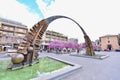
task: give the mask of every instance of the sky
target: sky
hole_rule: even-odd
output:
[[[120,4],[119,0],[2,0],[0,3],[0,17],[9,19],[17,21],[22,23],[28,26],[28,28],[30,28],[39,21],[45,18],[56,15],[63,15],[71,18],[78,22],[83,28],[86,32],[92,41],[94,41],[100,37],[106,35],[110,34],[115,35],[119,34],[119,30],[120,22],[119,24],[120,18]],[[78,38],[79,40],[79,42],[83,42],[84,40],[82,32],[78,26],[73,22],[67,19],[59,19],[54,21],[49,25],[48,30],[51,30],[56,31],[62,33],[70,38]]]

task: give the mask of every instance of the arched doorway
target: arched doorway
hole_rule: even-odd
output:
[[[108,43],[107,48],[110,52],[112,50],[112,46],[113,45],[109,44]]]

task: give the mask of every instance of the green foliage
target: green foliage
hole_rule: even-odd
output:
[[[11,70],[7,70],[7,68],[10,63],[10,61],[0,61],[0,80],[29,80],[29,79],[37,77],[37,73],[38,71],[42,73],[47,72],[49,72],[60,69],[61,68],[62,68],[68,64],[65,64],[58,61],[52,60],[54,59],[46,58],[40,58],[40,62],[37,64],[35,64],[32,66],[27,67],[20,69],[12,71]]]

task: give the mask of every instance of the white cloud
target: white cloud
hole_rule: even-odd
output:
[[[108,34],[117,34],[119,33],[119,29],[118,29],[120,25],[119,23],[120,19],[120,13],[119,8],[120,10],[119,0],[68,0],[57,0],[48,7],[46,7],[46,4],[41,1],[43,0],[36,0],[36,2],[38,5],[40,10],[41,10],[45,17],[47,17],[55,15],[64,15],[69,17],[75,20],[83,27],[90,37],[92,41],[93,40],[97,39],[101,36]],[[21,4],[15,0],[2,0],[0,3],[0,17],[2,17],[14,20],[21,22],[26,25],[30,27],[40,20],[40,18],[38,14],[30,12],[28,9],[28,7],[23,4]],[[63,33],[68,36],[71,37],[79,38],[80,41],[83,41],[83,35],[81,31],[77,25],[72,22],[72,21],[64,19],[59,19],[61,20],[57,20],[50,24],[50,25],[48,28],[48,29],[57,31]]]
[[[28,7],[23,4],[21,4],[15,0],[4,0],[0,2],[0,17],[1,17],[13,20],[20,22],[28,26],[29,28],[33,26],[40,18],[38,14],[34,13],[28,11]]]
[[[87,32],[91,39],[92,40],[98,39],[101,36],[108,34],[117,34],[119,33],[119,29],[118,28],[120,25],[119,23],[120,19],[120,13],[119,8],[120,10],[119,0],[68,0],[55,0],[55,2],[50,6],[46,8],[44,2],[43,4],[41,0],[37,0],[37,2],[39,6],[42,10],[45,17],[47,17],[55,15],[64,15],[72,18],[78,22],[85,30]],[[50,26],[49,28],[53,30],[59,31],[68,35],[72,37],[78,37],[80,39],[84,37],[82,36],[81,35],[81,31],[75,27],[74,27],[73,23],[69,22],[66,20],[61,19],[61,21],[57,21],[53,23],[55,24],[50,24]]]

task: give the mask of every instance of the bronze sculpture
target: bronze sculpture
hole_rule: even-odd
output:
[[[95,55],[91,41],[89,37],[81,26],[74,20],[68,17],[64,16],[59,16],[60,15],[56,16],[52,16],[42,20],[33,26],[26,35],[22,44],[21,44],[24,48],[24,49],[20,51],[18,49],[18,53],[22,53],[24,55],[24,59],[23,61],[21,60],[17,62],[20,62],[16,64],[16,63],[13,62],[15,61],[12,61],[13,63],[10,68],[11,68],[15,65],[21,64],[21,66],[27,65],[26,64],[30,65],[34,64],[32,63],[37,60],[38,62],[38,53],[37,49],[38,49],[40,44],[40,40],[41,40],[43,35],[47,28],[50,23],[57,19],[61,18],[65,18],[71,20],[77,24],[82,31],[84,35],[85,42],[87,47],[86,50],[86,54],[90,56],[91,56]]]

